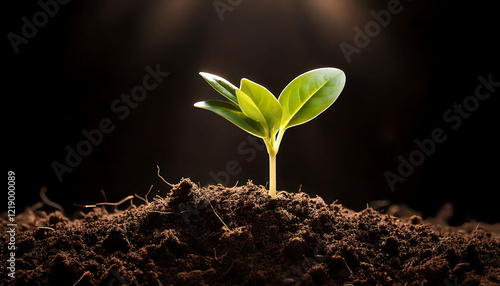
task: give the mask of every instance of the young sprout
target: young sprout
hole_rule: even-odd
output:
[[[199,73],[212,87],[229,100],[210,100],[197,102],[193,106],[211,111],[223,117],[250,134],[262,138],[265,143],[269,157],[269,193],[271,200],[276,198],[276,158],[284,133],[288,128],[302,124],[313,119],[333,104],[340,94],[344,86],[346,78],[344,72],[336,68],[320,68],[302,74],[289,83],[281,93],[278,99],[266,88],[245,78],[242,79],[239,88],[219,76],[203,72]]]

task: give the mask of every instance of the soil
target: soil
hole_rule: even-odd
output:
[[[418,215],[403,219],[368,208],[360,212],[354,212],[337,203],[327,204],[319,197],[311,198],[304,192],[294,193],[280,192],[275,200],[269,202],[266,188],[251,183],[233,188],[218,186],[200,187],[185,178],[165,197],[156,196],[152,202],[112,213],[104,207],[96,207],[85,213],[81,212],[79,218],[70,220],[59,211],[49,213],[27,210],[15,218],[19,223],[16,234],[16,278],[11,280],[4,272],[0,285],[274,285],[500,285],[500,237],[478,225],[469,231],[459,230],[427,224]],[[2,220],[2,237],[7,242],[6,227],[7,221]],[[6,247],[1,247],[2,260],[8,255]]]

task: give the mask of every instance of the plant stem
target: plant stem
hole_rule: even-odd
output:
[[[276,149],[276,154],[279,149],[280,144],[284,134],[284,130],[280,129],[279,133],[278,134],[277,138],[273,144],[274,148],[275,151]]]
[[[279,148],[284,132],[285,131],[279,130],[278,134],[273,133],[269,138],[263,138],[266,145],[267,150],[269,157],[269,195],[271,200],[274,200],[276,197],[276,158]]]
[[[268,150],[269,156],[269,168],[270,172],[269,181],[269,194],[271,199],[275,199],[276,197],[276,154],[275,150]]]
[[[265,138],[264,140],[267,150],[269,157],[269,193],[270,199],[275,199],[276,197],[276,162],[277,148],[275,148],[275,142],[274,137],[270,137],[272,138]]]

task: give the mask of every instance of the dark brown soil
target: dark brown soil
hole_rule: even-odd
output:
[[[59,213],[25,212],[17,219],[25,221],[26,230],[17,229],[16,278],[12,280],[3,273],[1,285],[298,285],[500,285],[500,240],[497,236],[479,227],[469,233],[462,231],[444,231],[423,223],[421,217],[415,216],[407,221],[368,208],[358,213],[347,209],[338,204],[327,204],[319,197],[311,198],[305,193],[280,193],[275,201],[268,201],[267,191],[262,187],[249,183],[244,186],[229,188],[218,186],[199,187],[185,178],[164,198],[157,196],[153,202],[109,215],[105,209],[95,208],[78,219],[70,220]],[[1,247],[2,258],[6,257],[6,247]],[[6,239],[5,220],[1,235]]]

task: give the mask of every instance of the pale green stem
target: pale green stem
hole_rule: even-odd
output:
[[[276,154],[278,152],[281,142],[282,139],[284,134],[284,130],[280,129],[279,133],[278,134],[277,138],[273,145],[274,145],[274,150],[276,150]]]
[[[265,138],[264,140],[269,156],[269,195],[271,199],[276,199],[276,158],[281,141],[283,137],[284,131],[280,129],[277,136],[271,136],[271,138]]]
[[[269,152],[269,167],[270,171],[269,186],[269,194],[271,199],[275,199],[276,197],[276,152]]]
[[[266,145],[269,157],[269,195],[271,199],[275,199],[276,197],[276,158],[277,152],[274,146],[274,138],[271,138],[271,140],[267,139],[263,139]]]

